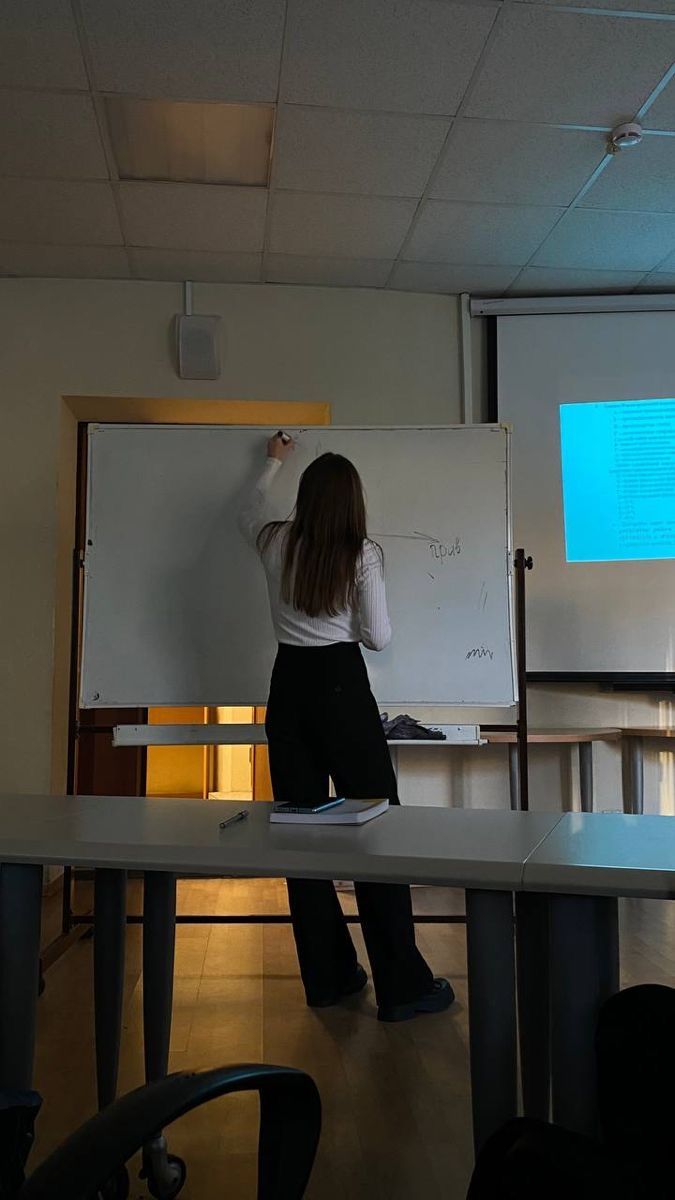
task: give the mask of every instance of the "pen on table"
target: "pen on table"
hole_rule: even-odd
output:
[[[239,822],[246,820],[248,816],[248,811],[243,810],[225,820],[220,822],[219,828],[224,829]]]

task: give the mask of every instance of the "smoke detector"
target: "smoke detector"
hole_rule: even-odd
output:
[[[621,124],[614,128],[609,136],[609,149],[612,154],[622,150],[639,144],[643,137],[643,131],[641,125],[636,122],[630,122]]]

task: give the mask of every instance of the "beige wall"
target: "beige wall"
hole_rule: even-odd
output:
[[[63,787],[66,769],[60,736],[52,771],[52,700],[57,530],[57,471],[62,395],[97,395],[323,401],[331,404],[334,423],[443,423],[459,420],[460,372],[457,301],[453,298],[357,290],[201,285],[194,287],[195,311],[222,314],[222,379],[213,383],[183,382],[176,377],[170,359],[170,321],[181,306],[181,286],[125,281],[4,280],[0,280],[0,314],[3,348],[0,364],[0,666],[0,788],[28,793]],[[61,478],[59,487],[72,489],[72,478]]]
[[[104,281],[0,280],[3,350],[0,367],[0,789],[27,792],[63,787],[65,764],[62,735],[56,740],[54,771],[51,762],[60,399],[64,394],[321,401],[331,403],[334,423],[458,422],[461,410],[458,306],[456,298],[356,290],[201,285],[195,288],[195,309],[223,315],[223,376],[217,383],[184,383],[175,377],[169,354],[171,317],[182,305],[179,285]],[[408,750],[402,766],[402,790],[407,803],[452,803],[489,807],[509,803],[504,750],[486,748],[428,754],[420,750]],[[642,697],[605,695],[591,689],[534,689],[530,700],[532,722],[551,725],[660,724],[675,720],[672,703]],[[558,807],[578,786],[571,752],[539,748],[532,753],[533,800],[537,807]],[[674,812],[673,757],[650,752],[646,772],[646,808]],[[601,808],[619,807],[621,766],[617,748],[596,748],[598,801]],[[481,357],[482,329],[474,322],[473,395],[475,415],[485,414]],[[73,483],[70,477],[59,481],[66,493]]]

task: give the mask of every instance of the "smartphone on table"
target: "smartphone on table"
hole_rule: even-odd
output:
[[[280,813],[296,814],[318,814],[336,807],[344,803],[344,799],[331,797],[323,801],[313,804],[309,803],[305,804],[273,803],[273,811]]]

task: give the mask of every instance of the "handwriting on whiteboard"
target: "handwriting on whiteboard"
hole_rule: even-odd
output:
[[[462,550],[461,538],[457,537],[449,543],[437,542],[429,542],[429,550],[432,557],[437,561],[441,561],[459,556]]]
[[[494,657],[494,651],[482,645],[469,650],[466,654],[466,660],[477,659],[483,659],[488,658],[493,661]]]

